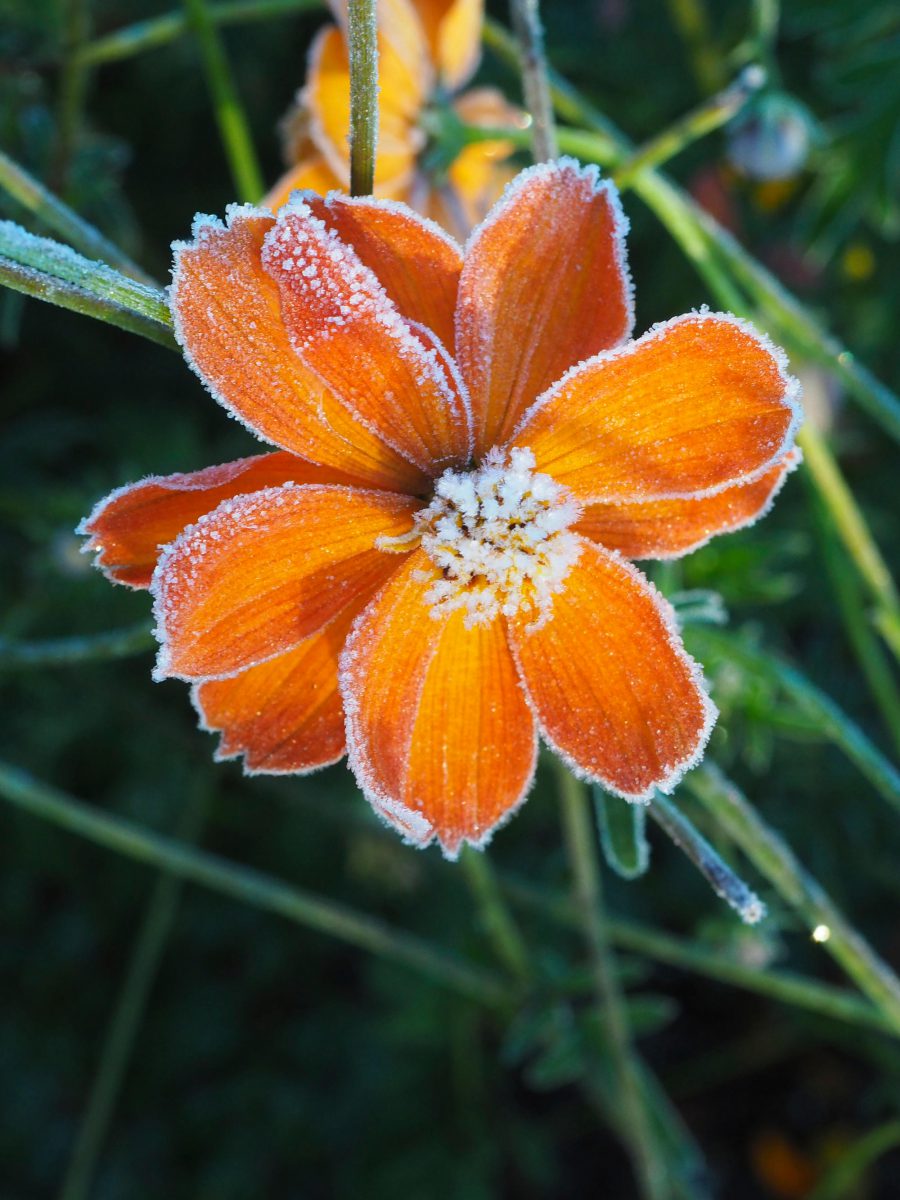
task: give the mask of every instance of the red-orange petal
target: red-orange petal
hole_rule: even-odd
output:
[[[193,679],[224,678],[290,650],[332,621],[347,605],[371,595],[398,565],[398,558],[375,547],[380,537],[396,537],[409,531],[417,502],[404,496],[349,488],[285,485],[226,501],[186,530],[162,555],[152,581],[160,649],[155,676]]]
[[[522,171],[470,240],[460,283],[456,344],[457,357],[471,396],[476,432],[476,454],[508,439],[523,411],[575,363],[617,344],[629,334],[632,323],[631,288],[625,260],[624,236],[627,226],[613,184],[599,181],[595,167],[582,168],[571,159],[564,159]]]
[[[634,567],[583,539],[581,556],[571,571],[547,621],[536,628],[525,617],[509,622],[513,650],[545,738],[576,772],[598,782],[608,790],[631,800],[649,799],[654,789],[670,790],[701,754],[717,712],[702,687],[699,669],[683,650],[670,609]]]
[[[308,194],[303,197],[313,214],[336,232],[341,240],[351,246],[364,266],[373,272],[389,297],[403,316],[432,330],[452,354],[454,343],[454,319],[459,281],[463,261],[461,247],[438,225],[399,203],[367,197],[351,197],[333,191],[324,201]]]
[[[246,774],[306,773],[337,762],[346,752],[343,708],[338,687],[338,661],[357,608],[350,606],[329,625],[292,650],[227,679],[206,681],[195,685],[191,695],[206,730],[222,734],[215,755],[217,761],[242,756]]]
[[[172,291],[172,305],[177,335],[190,365],[226,409],[264,439],[309,460],[365,478],[371,485],[396,490],[418,491],[423,483],[423,473],[353,416],[293,351],[282,316],[278,286],[261,265],[262,242],[276,222],[272,216],[250,206],[229,208],[227,226],[210,218],[197,218],[193,242],[176,244]]]
[[[681,557],[699,548],[714,536],[738,530],[754,523],[767,513],[788,475],[800,462],[800,450],[794,449],[778,463],[752,482],[730,487],[712,495],[696,498],[588,505],[576,526],[576,531],[605,547],[631,559],[671,559]]]
[[[284,318],[296,353],[360,421],[421,470],[435,474],[448,465],[466,462],[472,450],[468,401],[453,364],[417,337],[374,275],[360,260],[355,251],[298,199],[280,211],[276,226],[266,238],[263,251],[264,267],[279,286]]]
[[[535,723],[522,694],[501,621],[466,629],[462,612],[434,617],[424,595],[435,570],[421,549],[412,555],[360,617],[347,643],[341,667],[341,686],[346,711],[349,760],[361,788],[377,812],[409,840],[423,846],[436,839],[448,857],[455,858],[464,842],[483,846],[497,826],[524,800],[533,774],[536,750]]]
[[[96,553],[95,563],[110,580],[135,588],[148,588],[162,548],[171,542],[190,524],[228,498],[287,483],[308,484],[313,483],[365,486],[359,479],[334,469],[317,466],[284,451],[239,459],[193,472],[149,477],[117,489],[100,501],[76,531],[90,538],[83,550]]]
[[[527,413],[513,438],[515,445],[532,449],[539,469],[571,489],[582,502],[643,501],[703,496],[753,479],[783,458],[790,448],[800,417],[797,382],[788,375],[783,354],[745,322],[729,315],[700,313],[681,316],[657,327],[623,349],[601,355],[574,368]]]

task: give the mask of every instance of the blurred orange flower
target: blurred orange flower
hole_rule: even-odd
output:
[[[205,728],[222,732],[217,758],[243,757],[248,772],[305,772],[348,757],[356,779],[378,813],[417,845],[436,840],[452,858],[466,841],[480,846],[525,797],[534,772],[538,732],[577,772],[632,800],[672,787],[701,754],[716,714],[667,604],[628,560],[677,557],[762,515],[796,459],[797,389],[778,350],[733,316],[700,312],[676,318],[631,342],[632,300],[624,247],[625,223],[614,188],[569,159],[523,171],[462,251],[448,235],[404,205],[365,198],[298,196],[275,216],[248,206],[231,208],[226,224],[198,217],[192,242],[176,246],[172,304],[187,359],[221,404],[278,451],[190,474],[146,479],[103,500],[81,527],[109,578],[153,591],[160,649],[156,675],[190,680]]]
[[[379,0],[379,134],[375,173],[375,196],[405,201],[462,240],[486,214],[516,172],[506,161],[515,149],[508,141],[487,140],[460,146],[449,162],[431,154],[424,125],[427,106],[436,99],[451,107],[461,122],[490,129],[523,125],[523,115],[494,88],[478,88],[456,96],[479,63],[483,0]],[[350,73],[346,38],[346,0],[329,0],[338,24],[324,27],[311,45],[307,81],[285,123],[287,157],[291,167],[266,197],[265,204],[277,211],[295,189],[312,189],[320,194],[349,188]]]

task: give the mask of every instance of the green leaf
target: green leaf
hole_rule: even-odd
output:
[[[627,880],[632,880],[644,874],[649,866],[649,845],[646,838],[646,810],[643,805],[628,802],[618,797],[607,795],[598,785],[594,785],[593,792],[595,809],[602,849],[607,863],[618,875]]]

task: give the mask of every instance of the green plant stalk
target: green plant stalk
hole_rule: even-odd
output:
[[[374,187],[375,163],[378,134],[378,117],[379,65],[377,12],[376,0],[348,0],[347,13],[347,33],[350,75],[350,191],[353,196],[371,195]]]
[[[95,66],[123,60],[172,43],[187,33],[189,29],[188,19],[184,12],[176,11],[138,22],[84,45],[74,56],[83,65]],[[323,8],[325,0],[234,0],[208,6],[209,19],[217,26],[264,20]]]
[[[821,734],[845,754],[891,806],[900,811],[900,773],[863,732],[829,697],[792,666],[770,653],[753,648],[731,635],[708,627],[691,626],[684,630],[686,643],[702,659],[711,653],[724,657],[784,690],[805,713],[813,718]]]
[[[827,1169],[824,1177],[807,1196],[807,1200],[845,1200],[849,1196],[857,1194],[856,1189],[868,1168],[880,1157],[900,1144],[900,1121],[892,1120],[879,1126],[853,1141]]]
[[[183,881],[164,871],[154,885],[132,952],[124,980],[107,1030],[87,1105],[59,1195],[60,1200],[88,1200],[96,1170],[96,1165],[109,1129],[116,1103],[159,967],[175,918],[183,889]],[[197,787],[188,801],[176,832],[177,838],[188,843],[196,842],[205,819],[208,805],[205,787]]]
[[[244,202],[257,203],[264,193],[264,183],[253,145],[245,112],[239,98],[225,50],[217,28],[210,16],[205,0],[184,0],[188,22],[197,40],[203,61],[206,78],[223,145],[237,192]]]
[[[766,905],[733,870],[671,800],[657,792],[649,804],[649,814],[701,873],[718,896],[723,900],[748,924],[756,924],[766,916]]]
[[[57,109],[57,136],[52,169],[52,180],[57,191],[64,194],[83,116],[89,73],[80,57],[80,50],[89,38],[91,22],[89,0],[63,0],[63,50]]]
[[[709,18],[704,0],[667,0],[667,6],[673,21],[686,46],[695,79],[704,92],[711,93],[722,85],[722,55],[713,41]]]
[[[0,219],[0,255],[13,263],[75,286],[82,291],[97,298],[110,301],[171,329],[172,317],[165,295],[162,291],[131,279],[103,263],[85,258],[69,247],[52,239],[32,235],[13,222]]]
[[[70,283],[13,262],[0,255],[0,285],[17,292],[102,321],[132,333],[136,333],[171,349],[178,350],[174,336],[167,327],[145,316],[102,297],[89,293]]]
[[[604,917],[601,886],[594,846],[594,832],[587,795],[583,784],[572,775],[564,764],[557,762],[556,767],[562,814],[579,916],[588,947],[599,1014],[606,1033],[617,1077],[622,1118],[620,1128],[630,1152],[633,1168],[643,1196],[650,1200],[662,1200],[670,1194],[666,1179],[667,1174],[643,1100],[639,1067],[633,1051],[624,1005]]]
[[[688,790],[701,802],[720,828],[730,836],[791,907],[803,918],[811,931],[822,925],[828,932],[822,946],[900,1033],[900,980],[844,917],[821,887],[804,869],[782,838],[763,821],[733,783],[711,764],[707,763],[685,777]]]
[[[173,875],[214,889],[236,900],[279,915],[298,924],[410,968],[439,983],[490,1007],[505,1007],[510,1000],[510,992],[501,978],[421,939],[347,907],[272,878],[249,867],[242,866],[145,829],[124,818],[96,811],[91,807],[9,765],[0,762],[0,796],[32,814],[126,857],[169,871]]]
[[[493,946],[498,959],[514,980],[521,984],[528,984],[533,974],[527,945],[505,900],[486,852],[477,850],[467,845],[463,849],[459,862],[478,905],[485,931]]]
[[[613,180],[621,190],[627,189],[641,172],[669,161],[690,145],[726,124],[742,110],[750,98],[760,90],[766,79],[765,72],[760,68],[751,66],[746,68],[734,82],[673,123],[633,153],[613,173]]]
[[[144,622],[132,627],[95,634],[34,641],[14,642],[0,638],[0,672],[73,666],[134,656],[150,651],[156,644],[150,626]]]
[[[554,160],[558,154],[552,102],[549,89],[548,74],[543,41],[543,30],[540,17],[538,0],[511,0],[510,13],[519,47],[519,63],[526,107],[531,115],[531,140],[534,160],[538,162]]]
[[[102,261],[150,287],[158,286],[128,256],[7,155],[0,150],[0,186],[36,218],[67,241],[72,247],[89,257]]]
[[[848,569],[846,554],[824,510],[823,500],[810,488],[814,521],[827,573],[834,591],[851,646],[893,743],[895,752],[900,755],[900,692],[888,661],[868,621],[860,587],[852,571]]]
[[[616,946],[645,956],[653,960],[698,974],[717,982],[737,987],[827,1018],[897,1036],[895,1025],[867,1000],[862,999],[845,989],[810,979],[793,972],[754,967],[731,959],[723,953],[707,949],[639,922],[618,918],[608,921],[609,936]],[[504,874],[499,882],[514,903],[571,928],[579,928],[580,920],[578,910],[567,897],[547,892],[525,881]]]

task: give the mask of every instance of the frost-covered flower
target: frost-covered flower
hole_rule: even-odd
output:
[[[379,88],[379,132],[374,194],[379,197],[404,201],[460,238],[482,219],[516,172],[507,161],[515,148],[506,140],[491,139],[462,144],[450,149],[430,146],[425,117],[431,103],[463,123],[492,129],[521,125],[523,116],[495,88],[478,88],[456,95],[478,67],[484,0],[378,0]],[[346,36],[346,0],[328,0],[338,25],[324,26],[311,45],[306,82],[284,124],[286,158],[291,166],[264,201],[273,211],[288,201],[293,189],[310,189],[320,193],[349,189],[350,76]]]
[[[190,474],[147,478],[105,498],[81,527],[109,578],[153,591],[160,648],[156,675],[190,680],[204,727],[222,732],[217,758],[243,757],[247,772],[303,773],[344,756],[374,809],[417,845],[436,839],[450,857],[467,841],[480,846],[525,797],[534,772],[538,732],[578,772],[632,801],[671,787],[699,757],[716,715],[697,668],[682,647],[670,609],[630,560],[677,557],[762,515],[796,459],[797,389],[777,350],[737,318],[704,312],[678,317],[628,342],[634,316],[624,246],[625,223],[614,188],[569,159],[523,171],[462,250],[447,234],[403,205],[378,200],[299,195],[276,216],[246,206],[230,209],[227,223],[198,217],[192,242],[176,245],[172,306],[189,363],[225,408],[279,450]]]

